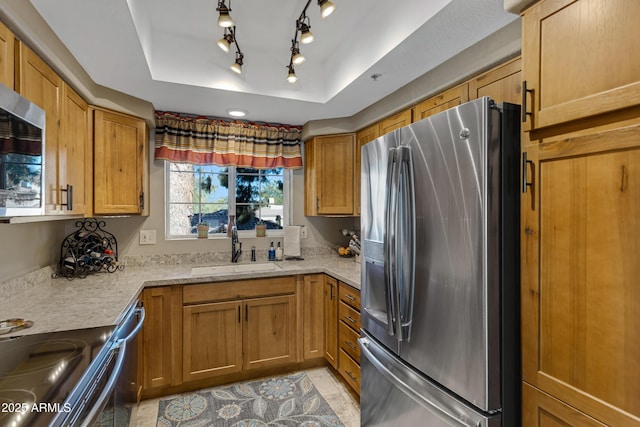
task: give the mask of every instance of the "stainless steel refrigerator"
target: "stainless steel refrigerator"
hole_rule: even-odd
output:
[[[520,425],[519,255],[519,105],[497,104],[485,97],[459,106],[394,131],[364,145],[362,149],[361,191],[361,230],[363,250],[361,274],[361,426],[497,426],[512,427]]]

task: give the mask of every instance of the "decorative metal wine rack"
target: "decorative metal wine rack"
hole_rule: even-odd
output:
[[[92,218],[87,218],[78,221],[74,224],[79,228],[65,238],[61,246],[61,254],[58,272],[57,276],[65,277],[70,280],[77,277],[84,278],[93,273],[104,272],[112,273],[118,270],[123,270],[124,266],[118,264],[118,258],[117,241],[114,235],[104,230],[106,222]]]

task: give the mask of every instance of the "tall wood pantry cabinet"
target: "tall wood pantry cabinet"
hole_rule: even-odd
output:
[[[640,14],[640,2],[621,0],[543,0],[523,13],[523,74],[526,85],[525,121],[522,136],[523,191],[521,199],[522,231],[521,272],[523,371],[523,426],[640,426],[640,269],[640,92],[640,31],[636,28]]]

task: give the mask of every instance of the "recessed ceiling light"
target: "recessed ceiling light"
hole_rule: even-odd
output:
[[[226,111],[230,116],[237,117],[243,117],[247,115],[248,113],[248,111],[241,109],[235,108],[231,108],[233,109],[227,109]]]

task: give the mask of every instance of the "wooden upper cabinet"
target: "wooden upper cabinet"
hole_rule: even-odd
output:
[[[11,89],[14,89],[15,80],[14,82],[15,54],[14,56],[15,48],[15,38],[13,33],[0,21],[0,83],[2,83]]]
[[[457,106],[461,104],[469,101],[469,86],[467,82],[463,84],[445,91],[431,98],[425,100],[412,108],[412,116],[413,122],[415,122],[438,113]]]
[[[45,132],[45,214],[57,214],[64,213],[62,204],[63,200],[59,177],[64,177],[66,171],[60,169],[58,158],[59,153],[62,148],[59,145],[59,120],[61,116],[61,105],[63,85],[63,81],[46,63],[22,42],[16,44],[18,51],[18,71],[15,76],[17,91],[23,96],[43,109],[46,113]]]
[[[60,190],[63,194],[66,212],[73,214],[84,214],[91,217],[92,206],[89,197],[91,193],[87,191],[91,181],[86,179],[92,174],[93,168],[92,153],[89,142],[88,103],[67,85],[63,83],[62,100],[62,112],[60,122],[60,135],[58,155],[59,172],[58,177]]]
[[[378,135],[383,135],[388,133],[394,130],[410,124],[412,123],[412,109],[407,109],[384,119],[378,123],[379,128]]]
[[[539,2],[524,12],[522,22],[522,37],[523,77],[530,92],[526,93],[526,111],[530,112],[524,125],[524,130],[533,130],[613,111],[640,104],[640,53],[637,48],[640,44],[640,32],[637,27],[640,14],[640,2],[625,0],[554,0]]]
[[[520,105],[522,101],[522,91],[521,58],[517,57],[486,72],[469,81],[469,98],[472,100],[487,96],[497,103],[506,102]]]
[[[146,190],[148,178],[148,165],[146,164],[148,141],[147,129],[145,121],[139,118],[115,112],[93,108],[94,168],[94,213],[98,215],[123,214],[140,214],[144,212],[145,198],[149,196]]]
[[[379,124],[375,122],[375,124],[361,130],[356,133],[356,142],[355,165],[354,188],[354,194],[355,214],[359,216],[361,213],[361,161],[362,147],[367,143],[379,137],[380,135],[379,128]]]
[[[355,134],[350,133],[315,137],[305,143],[305,215],[309,216],[320,215],[354,215],[354,184],[355,152]]]

